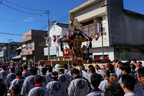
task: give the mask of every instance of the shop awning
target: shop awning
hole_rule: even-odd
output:
[[[21,55],[18,55],[12,58],[13,60],[18,59],[22,58],[21,57]]]

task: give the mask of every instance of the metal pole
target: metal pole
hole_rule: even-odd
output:
[[[103,32],[101,32],[102,40],[102,60],[104,60],[104,52],[103,41]]]
[[[10,41],[13,39],[8,39],[8,59],[7,59],[10,63]]]
[[[49,31],[50,27],[49,29],[50,24],[49,15],[49,10],[47,10],[48,22],[48,33],[47,31],[48,39],[47,37],[48,43],[47,41],[48,45],[48,61],[50,61],[50,40],[49,35]]]

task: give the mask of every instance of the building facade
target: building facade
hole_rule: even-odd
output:
[[[47,35],[47,31],[37,30],[31,30],[23,34],[22,39],[23,39],[23,43],[21,51],[21,56],[23,61],[28,61],[32,62],[34,61],[36,62],[40,60],[44,60],[47,58],[44,56],[44,52],[43,48],[46,47],[45,42],[44,36],[45,38]]]
[[[61,38],[68,32],[69,24],[58,23],[54,23],[49,32],[50,42],[50,60],[60,60],[63,56],[63,54],[58,43],[58,40]],[[48,54],[48,48],[46,48],[48,47],[44,48],[44,55],[47,56]],[[68,44],[64,44],[64,47],[68,46]]]
[[[144,15],[124,9],[123,4],[123,0],[89,0],[74,8],[69,11],[70,19],[71,20],[77,19],[82,25],[82,31],[86,33],[89,36],[93,38],[92,44],[92,48],[90,52],[91,57],[95,60],[97,60],[101,59],[103,54],[105,59],[111,59],[109,60],[119,59],[123,60],[130,59],[138,59],[140,60],[144,58],[144,38],[142,37],[144,33],[144,29],[142,26],[144,23]],[[97,34],[99,35],[97,41],[96,38]],[[101,32],[103,32],[103,35],[101,35],[100,30],[101,27]]]
[[[16,56],[17,54],[18,56],[18,52],[16,50],[18,47],[22,45],[22,42],[9,42],[11,43],[6,43],[5,46],[4,44],[0,53],[1,54],[1,58],[0,56],[2,62],[10,62],[12,58]]]

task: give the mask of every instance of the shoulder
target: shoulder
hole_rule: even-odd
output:
[[[104,93],[101,89],[100,91],[91,92],[86,96],[104,96]]]

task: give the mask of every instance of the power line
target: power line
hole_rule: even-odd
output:
[[[48,11],[46,10],[40,10],[28,8],[14,3],[9,1],[5,0],[6,2],[14,5],[22,8],[34,11]]]
[[[69,15],[67,15],[58,19],[56,19],[56,21],[60,21],[64,19],[69,18]]]
[[[23,13],[27,13],[27,14],[40,15],[41,16],[42,14],[39,14],[39,13],[30,13],[30,12],[23,11],[12,7],[3,3],[1,3],[3,5],[11,9],[16,10],[16,11],[23,12]],[[43,14],[44,14],[44,13]]]
[[[46,22],[44,21],[34,21],[28,22],[21,20],[0,20],[0,22],[16,22],[29,23],[34,23],[39,22],[37,23],[42,22]]]
[[[0,2],[0,6],[2,4],[3,0],[1,0]]]
[[[33,36],[38,38],[42,38],[44,37],[40,36],[28,35],[16,34],[3,32],[0,32],[0,34],[10,35],[21,36]],[[39,31],[41,31],[40,29]],[[38,32],[37,30],[36,32]]]

